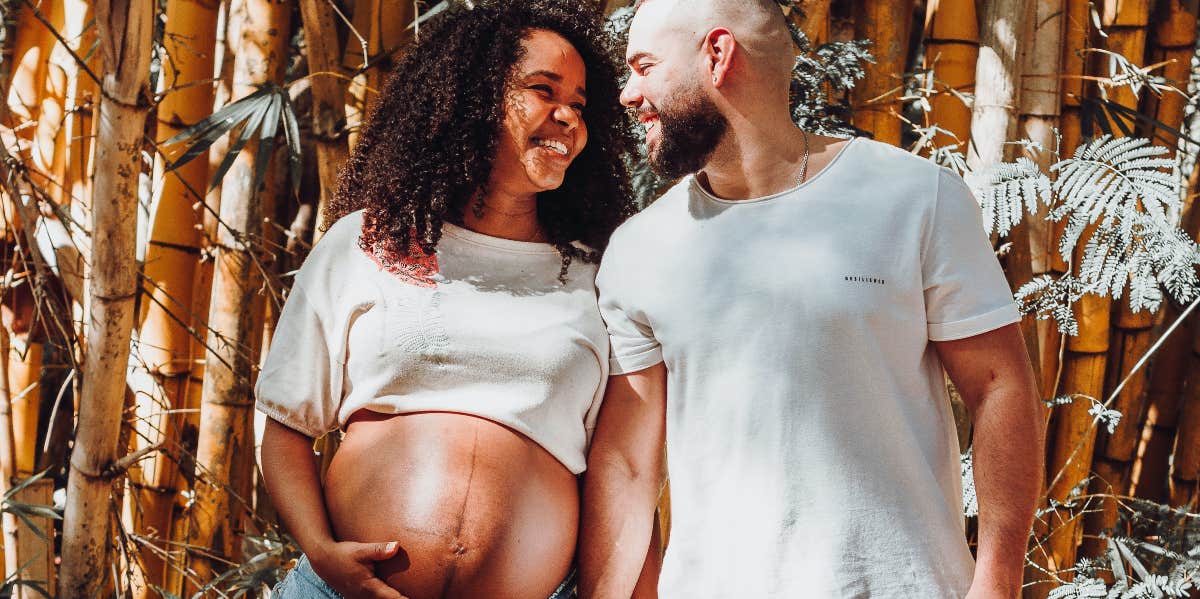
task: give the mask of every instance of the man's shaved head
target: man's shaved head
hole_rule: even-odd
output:
[[[633,27],[643,24],[650,26],[660,34],[675,37],[675,43],[688,41],[699,45],[708,32],[716,28],[728,29],[733,34],[753,69],[769,77],[790,74],[794,61],[793,43],[782,11],[776,0],[640,0],[636,5],[637,14]]]
[[[793,43],[784,17],[775,0],[645,0],[638,4],[629,31],[626,59],[631,71],[620,101],[635,110],[646,133],[647,152],[650,164],[663,175],[672,179],[703,168],[723,144],[735,135],[730,117],[743,120],[775,114],[767,120],[789,122],[788,97],[791,70],[795,59]]]

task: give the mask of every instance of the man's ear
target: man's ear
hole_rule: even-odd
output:
[[[737,43],[733,33],[725,28],[714,28],[707,33],[704,39],[703,51],[714,87],[720,87],[732,66],[732,61],[737,48]]]

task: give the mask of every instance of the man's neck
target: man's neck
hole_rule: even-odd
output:
[[[805,155],[805,134],[792,123],[789,116],[766,123],[737,122],[731,121],[730,133],[703,169],[701,179],[711,193],[719,198],[736,201],[768,196],[793,188],[799,183]],[[832,157],[824,155],[831,144],[840,140],[808,133],[809,156],[805,179],[811,179]]]

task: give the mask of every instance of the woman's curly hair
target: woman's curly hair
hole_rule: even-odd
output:
[[[523,52],[522,40],[531,30],[544,29],[560,34],[577,49],[586,67],[587,102],[582,115],[588,129],[588,143],[567,170],[561,187],[538,194],[538,218],[548,240],[563,255],[562,279],[573,258],[595,263],[616,226],[634,210],[624,157],[633,147],[630,122],[618,101],[620,68],[614,39],[604,30],[600,3],[575,0],[476,0],[470,7],[456,4],[420,27],[420,39],[395,66],[342,174],[325,222],[330,223],[355,210],[365,210],[360,246],[389,265],[416,246],[431,254],[439,241],[444,220],[461,224],[464,210],[489,180],[505,113],[505,96]],[[571,244],[578,240],[596,251],[584,251]]]

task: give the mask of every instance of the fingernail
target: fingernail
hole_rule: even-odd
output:
[[[395,550],[398,546],[398,542],[392,541],[394,542],[389,542],[386,546],[386,551],[390,552]]]

